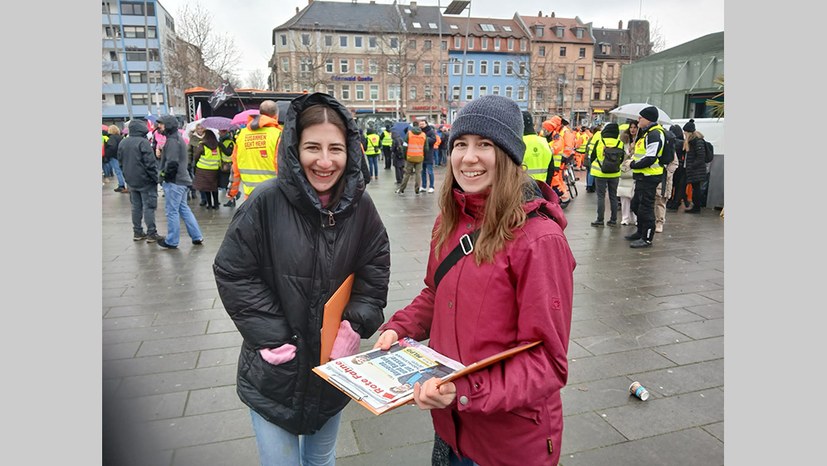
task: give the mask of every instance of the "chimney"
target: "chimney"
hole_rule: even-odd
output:
[[[297,16],[299,12],[299,8],[297,5],[295,8],[295,13]]]
[[[542,16],[542,11],[541,9],[538,13],[538,17],[542,17],[543,15]]]
[[[551,14],[551,18],[555,18],[555,14],[553,11]]]
[[[413,14],[415,14],[417,9],[417,1],[412,1],[414,0],[410,1],[410,8]]]
[[[618,24],[618,29],[623,29],[623,23],[621,19]]]

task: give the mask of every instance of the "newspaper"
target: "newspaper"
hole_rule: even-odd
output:
[[[330,361],[313,369],[316,373],[374,413],[379,414],[408,403],[413,399],[413,388],[415,381],[423,382],[433,377],[443,379],[466,367],[464,365],[441,354],[421,343],[409,338],[403,338],[391,346],[389,350],[375,349],[351,356]]]

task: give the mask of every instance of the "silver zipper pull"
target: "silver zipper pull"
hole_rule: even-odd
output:
[[[331,226],[335,226],[335,222],[336,223],[332,212],[328,211],[329,218],[328,219],[328,226],[333,227]]]

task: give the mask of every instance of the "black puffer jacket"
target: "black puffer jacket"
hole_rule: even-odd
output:
[[[351,272],[356,274],[350,301],[343,316],[364,339],[370,337],[383,322],[388,290],[390,259],[388,234],[367,191],[359,165],[363,154],[357,129],[349,111],[329,95],[316,93],[297,97],[289,106],[278,150],[279,176],[260,184],[236,212],[213,264],[220,299],[244,339],[238,363],[237,392],[241,400],[267,420],[295,434],[312,434],[347,404],[350,399],[310,370],[320,362],[320,334],[324,303]],[[297,116],[306,108],[315,103],[325,104],[341,115],[348,124],[347,141],[348,162],[339,184],[343,183],[340,201],[330,210],[322,207],[316,192],[307,180],[299,162]],[[297,345],[296,358],[276,367],[264,361],[257,350],[263,348],[275,348],[287,343]]]
[[[700,138],[696,137],[690,139],[688,145],[688,149],[686,153],[686,179],[687,183],[697,182],[705,180],[707,172],[705,158],[705,143],[702,135]]]
[[[144,120],[134,120],[129,123],[129,135],[119,144],[117,154],[120,165],[123,171],[124,179],[130,188],[139,189],[156,185],[158,181],[158,164],[151,144],[147,137],[148,129]]]

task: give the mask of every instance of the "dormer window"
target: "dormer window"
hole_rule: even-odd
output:
[[[535,33],[536,37],[540,38],[544,36],[544,27],[541,25],[536,25],[535,28]]]
[[[576,36],[578,39],[582,39],[584,33],[583,28],[576,28],[575,32]]]
[[[555,26],[556,37],[559,38],[563,38],[564,36],[564,28],[560,26],[556,27]]]
[[[495,30],[494,25],[492,24],[482,23],[484,24],[480,24],[480,27],[482,31],[489,32],[494,32]]]

